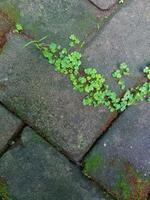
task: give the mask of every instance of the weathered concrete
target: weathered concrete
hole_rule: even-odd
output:
[[[150,116],[150,103],[143,102],[126,110],[112,126],[106,134],[99,140],[97,144],[90,153],[85,160],[85,167],[84,172],[89,176],[104,185],[107,189],[109,191],[115,195],[120,199],[125,200],[133,199],[134,200],[140,199],[141,200],[146,200],[147,195],[150,191],[150,126],[149,122]]]
[[[9,195],[12,199],[21,200],[72,200],[111,200],[111,198],[105,194],[100,190],[91,182],[83,176],[79,169],[68,161],[64,156],[60,154],[39,136],[32,130],[27,128],[23,131],[22,140],[22,145],[15,148],[11,150],[4,154],[0,161],[0,175],[6,182],[8,186],[8,191]]]
[[[15,112],[29,124],[38,130],[51,142],[69,155],[72,159],[77,160],[81,159],[84,154],[96,139],[103,131],[114,116],[103,108],[96,108],[83,106],[82,101],[82,96],[74,90],[67,77],[55,72],[52,66],[48,64],[47,60],[43,58],[37,50],[33,47],[23,48],[27,41],[26,41],[20,36],[15,35],[10,38],[3,52],[0,57],[0,79],[4,81],[0,82],[5,85],[5,89],[0,94],[0,100]]]

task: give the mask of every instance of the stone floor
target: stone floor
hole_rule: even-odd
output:
[[[130,107],[122,113],[111,113],[103,107],[87,107],[82,105],[82,95],[73,90],[71,85],[66,77],[55,72],[35,47],[22,48],[32,38],[41,38],[48,34],[47,41],[54,41],[66,46],[69,36],[73,33],[86,43],[82,49],[84,65],[92,66],[105,75],[107,81],[111,86],[113,90],[120,94],[118,86],[111,76],[113,70],[117,68],[118,64],[124,62],[128,63],[131,70],[132,75],[125,79],[127,87],[132,87],[138,83],[142,83],[143,79],[142,69],[150,62],[150,0],[126,0],[123,4],[119,4],[117,0],[44,0],[0,0],[0,47],[1,51],[0,58],[0,200],[127,200],[147,200],[150,193],[150,104],[144,101]],[[20,34],[13,33],[12,29],[17,21],[24,26],[24,32]]]

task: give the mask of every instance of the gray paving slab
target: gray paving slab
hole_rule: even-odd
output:
[[[27,41],[18,35],[11,35],[0,57],[0,74],[1,84],[5,85],[5,89],[0,94],[0,100],[16,113],[29,124],[41,133],[51,143],[52,143],[63,151],[74,160],[80,160],[85,153],[96,139],[100,136],[108,125],[108,124],[116,115],[110,113],[102,107],[96,108],[83,106],[82,102],[83,96],[75,91],[74,91],[72,86],[68,80],[67,77],[55,72],[52,66],[48,64],[46,59],[44,59],[38,50],[31,46],[27,48],[23,48]]]
[[[105,186],[107,190],[114,194],[118,199],[127,200],[135,200],[139,199],[142,200],[146,200],[149,192],[150,192],[150,125],[149,121],[150,115],[150,103],[143,102],[135,106],[131,107],[122,114],[112,126],[106,134],[101,138],[93,149],[89,154],[85,160],[85,164],[84,173],[91,177],[98,182]]]
[[[64,156],[59,153],[46,142],[31,129],[27,127],[23,132],[21,140],[22,140],[22,145],[16,147],[8,151],[3,156],[0,160],[0,176],[7,185],[8,194],[12,200],[76,200],[112,200],[111,197],[105,194],[100,190],[90,181],[82,175],[81,171],[74,165],[69,162]]]

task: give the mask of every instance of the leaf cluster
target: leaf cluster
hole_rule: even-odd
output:
[[[23,30],[23,28],[21,24],[17,23],[15,27],[15,30],[12,32],[17,33],[21,33]]]
[[[119,69],[115,70],[112,74],[112,76],[116,79],[118,84],[123,91],[125,88],[125,81],[123,80],[122,79],[123,76],[125,76],[129,75],[129,70],[130,72],[128,65],[125,63],[121,63],[119,67]]]
[[[123,111],[129,106],[134,104],[146,98],[150,100],[148,97],[150,93],[150,81],[149,83],[150,75],[150,67],[146,67],[143,72],[146,74],[148,81],[143,84],[125,91],[123,97],[118,97],[116,93],[110,89],[109,85],[106,82],[105,78],[102,74],[98,73],[96,69],[92,67],[88,67],[83,70],[79,69],[82,63],[81,60],[82,56],[80,52],[68,50],[67,48],[63,48],[59,45],[55,43],[51,43],[48,45],[44,45],[42,42],[43,38],[37,41],[32,41],[25,46],[32,43],[42,52],[43,56],[47,59],[49,63],[54,65],[57,72],[67,75],[70,80],[72,84],[74,89],[79,92],[85,94],[83,101],[83,105],[90,105],[97,106],[102,105],[109,109],[111,112],[118,111],[118,112]],[[129,75],[129,69],[127,63],[121,63],[116,71],[114,71],[112,75],[117,81],[123,91],[125,88],[125,82],[120,79],[124,76]],[[70,35],[70,41],[69,46],[73,47],[80,44],[79,39],[74,35]]]

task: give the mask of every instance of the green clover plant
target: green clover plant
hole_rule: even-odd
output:
[[[81,61],[82,57],[81,53],[77,51],[68,49],[67,48],[63,48],[59,45],[55,43],[50,43],[49,45],[45,45],[41,42],[47,37],[42,38],[42,39],[29,42],[26,46],[33,44],[40,50],[43,55],[48,61],[49,63],[54,65],[56,71],[63,74],[67,75],[72,84],[74,89],[79,92],[85,94],[85,97],[83,99],[83,104],[91,106],[99,106],[103,105],[112,112],[119,111],[117,112],[124,111],[127,107],[147,98],[150,103],[150,96],[149,98],[150,90],[150,67],[145,67],[144,71],[143,71],[146,76],[147,80],[145,83],[134,88],[127,89],[122,97],[117,96],[115,92],[111,90],[109,86],[106,82],[105,78],[102,74],[98,73],[96,69],[92,67],[88,67],[83,70],[80,68],[82,63]],[[125,83],[122,79],[123,76],[129,75],[129,69],[127,63],[121,63],[118,69],[112,73],[112,77],[116,79],[121,89],[125,90]],[[74,47],[77,45],[82,44],[76,36],[72,34],[69,38],[70,40],[69,46]]]
[[[121,63],[119,67],[119,69],[118,69],[112,73],[112,76],[117,80],[118,84],[123,91],[125,88],[125,84],[124,80],[121,80],[122,77],[128,75],[129,75],[129,68],[127,64],[125,63]]]

